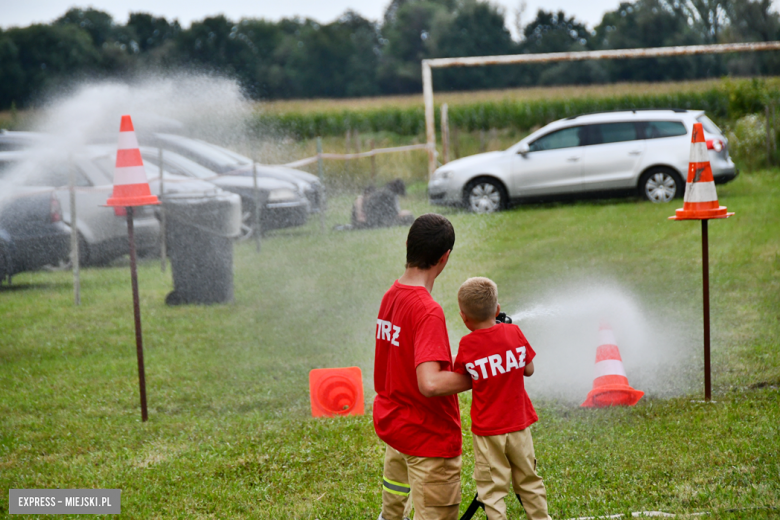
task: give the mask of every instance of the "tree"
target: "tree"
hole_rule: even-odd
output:
[[[376,26],[352,11],[348,11],[332,24],[321,25],[311,20],[288,20],[284,38],[274,54],[275,60],[283,67],[289,87],[285,97],[337,97],[378,94],[379,90],[376,79],[379,49],[379,38]]]
[[[572,17],[568,17],[562,10],[555,13],[539,9],[536,18],[523,29],[524,39],[521,48],[524,53],[576,52],[593,49],[592,35],[585,25]],[[524,74],[520,75],[519,83],[524,84],[581,84],[607,81],[607,75],[602,64],[598,62],[588,61],[584,62],[566,62],[542,65],[530,65],[523,68]]]
[[[0,28],[0,79],[0,108],[4,109],[9,107],[14,103],[19,103],[24,101],[29,93],[24,90],[24,72],[19,59],[19,51],[12,37],[5,33]]]
[[[9,70],[20,80],[12,98],[4,100],[5,107],[13,100],[22,105],[28,103],[32,96],[38,95],[67,79],[75,77],[85,72],[99,70],[101,57],[93,45],[90,35],[82,29],[72,26],[36,24],[25,28],[12,28],[5,32],[6,40],[4,54],[15,61],[7,63],[3,60],[3,69]]]
[[[672,5],[660,0],[639,0],[633,4],[624,2],[614,11],[606,13],[595,31],[594,42],[599,48],[608,49],[643,48],[703,44],[704,36],[690,25],[687,11],[679,2]],[[613,81],[667,81],[720,75],[723,71],[716,56],[699,56],[689,56],[683,57],[612,60],[605,65]]]
[[[730,25],[724,32],[724,39],[728,41],[739,41],[744,42],[777,40],[780,35],[780,16],[771,10],[771,0],[732,1],[727,8],[728,17]],[[774,53],[755,53],[727,56],[726,60],[729,73],[739,75],[776,74],[780,71],[780,58]]]
[[[421,83],[421,60],[431,57],[427,42],[436,18],[449,16],[448,3],[423,0],[396,0],[390,4],[385,16],[385,22],[382,28],[383,50],[378,75],[386,93],[419,92]]]
[[[142,52],[146,52],[159,47],[168,41],[172,40],[182,31],[178,21],[169,22],[163,17],[155,17],[147,13],[131,13],[128,22],[127,27],[132,33]]]
[[[499,8],[486,2],[478,2],[474,0],[465,0],[452,16],[439,16],[434,22],[430,35],[428,47],[431,57],[478,56],[512,54],[517,52],[517,47],[505,25],[504,14]],[[435,70],[435,81],[440,90],[467,90],[481,88],[495,88],[511,84],[505,68],[489,67]]]

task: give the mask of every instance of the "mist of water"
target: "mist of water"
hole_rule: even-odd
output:
[[[118,134],[120,117],[125,114],[131,114],[137,132],[174,132],[221,140],[230,139],[246,133],[245,121],[251,112],[251,106],[235,81],[222,77],[199,74],[180,73],[172,75],[148,75],[130,83],[106,81],[84,83],[50,100],[35,121],[35,129],[53,136],[59,145],[72,148],[82,146],[96,140],[113,142]]]
[[[698,370],[696,354],[700,348],[697,332],[683,326],[683,319],[669,310],[657,309],[643,301],[641,295],[636,295],[612,282],[600,280],[570,284],[563,288],[559,287],[516,309],[507,306],[515,324],[519,325],[537,354],[535,361],[535,374],[525,380],[531,399],[542,397],[578,404],[583,402],[593,383],[596,350],[599,345],[599,328],[601,324],[608,325],[614,332],[630,385],[634,388],[644,391],[647,397],[667,397],[689,393],[700,383],[701,374]]]
[[[183,72],[163,75],[149,73],[129,82],[91,80],[72,85],[46,100],[33,118],[30,130],[42,133],[42,140],[31,147],[26,161],[3,176],[3,183],[23,185],[25,178],[53,165],[62,165],[70,155],[81,153],[86,145],[97,143],[116,144],[121,116],[127,114],[131,115],[136,132],[143,144],[144,139],[154,132],[168,132],[192,136],[219,143],[236,142],[247,138],[250,119],[256,105],[246,98],[236,82],[227,78],[203,74]]]

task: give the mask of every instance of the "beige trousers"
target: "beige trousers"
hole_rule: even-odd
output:
[[[549,520],[545,488],[542,480],[536,472],[536,462],[530,429],[526,429],[506,434],[491,436],[484,436],[473,435],[473,445],[475,456],[474,478],[476,482],[479,499],[484,503],[488,520],[507,520],[505,499],[508,493],[510,477],[514,491],[519,497],[529,520]]]
[[[406,455],[387,445],[384,463],[382,517],[386,520],[401,520],[410,515],[412,503],[415,511],[414,520],[457,520],[461,498],[461,485],[460,476],[462,461],[461,456],[449,458],[418,457]]]

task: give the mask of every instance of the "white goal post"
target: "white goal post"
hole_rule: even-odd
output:
[[[422,60],[422,75],[424,96],[429,179],[436,168],[436,142],[432,77],[431,68],[467,67],[529,63],[536,63],[609,59],[648,58],[687,55],[712,54],[780,50],[780,41],[763,42],[723,44],[610,50],[551,53],[468,57],[442,58]]]

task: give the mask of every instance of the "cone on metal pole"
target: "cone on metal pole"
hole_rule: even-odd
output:
[[[705,400],[709,401],[711,397],[710,336],[710,313],[709,302],[708,219],[725,219],[735,214],[728,212],[726,207],[719,204],[705,140],[702,123],[695,123],[692,131],[691,148],[688,175],[684,200],[684,207],[676,210],[676,215],[668,218],[672,220],[700,220],[702,228],[702,271],[703,293],[704,371]]]
[[[126,208],[130,257],[137,358],[138,362],[139,384],[142,418],[144,422],[148,419],[141,322],[133,222],[133,207],[160,203],[157,197],[151,194],[142,158],[130,116],[124,115],[121,120],[115,171],[113,193],[105,205]]]

